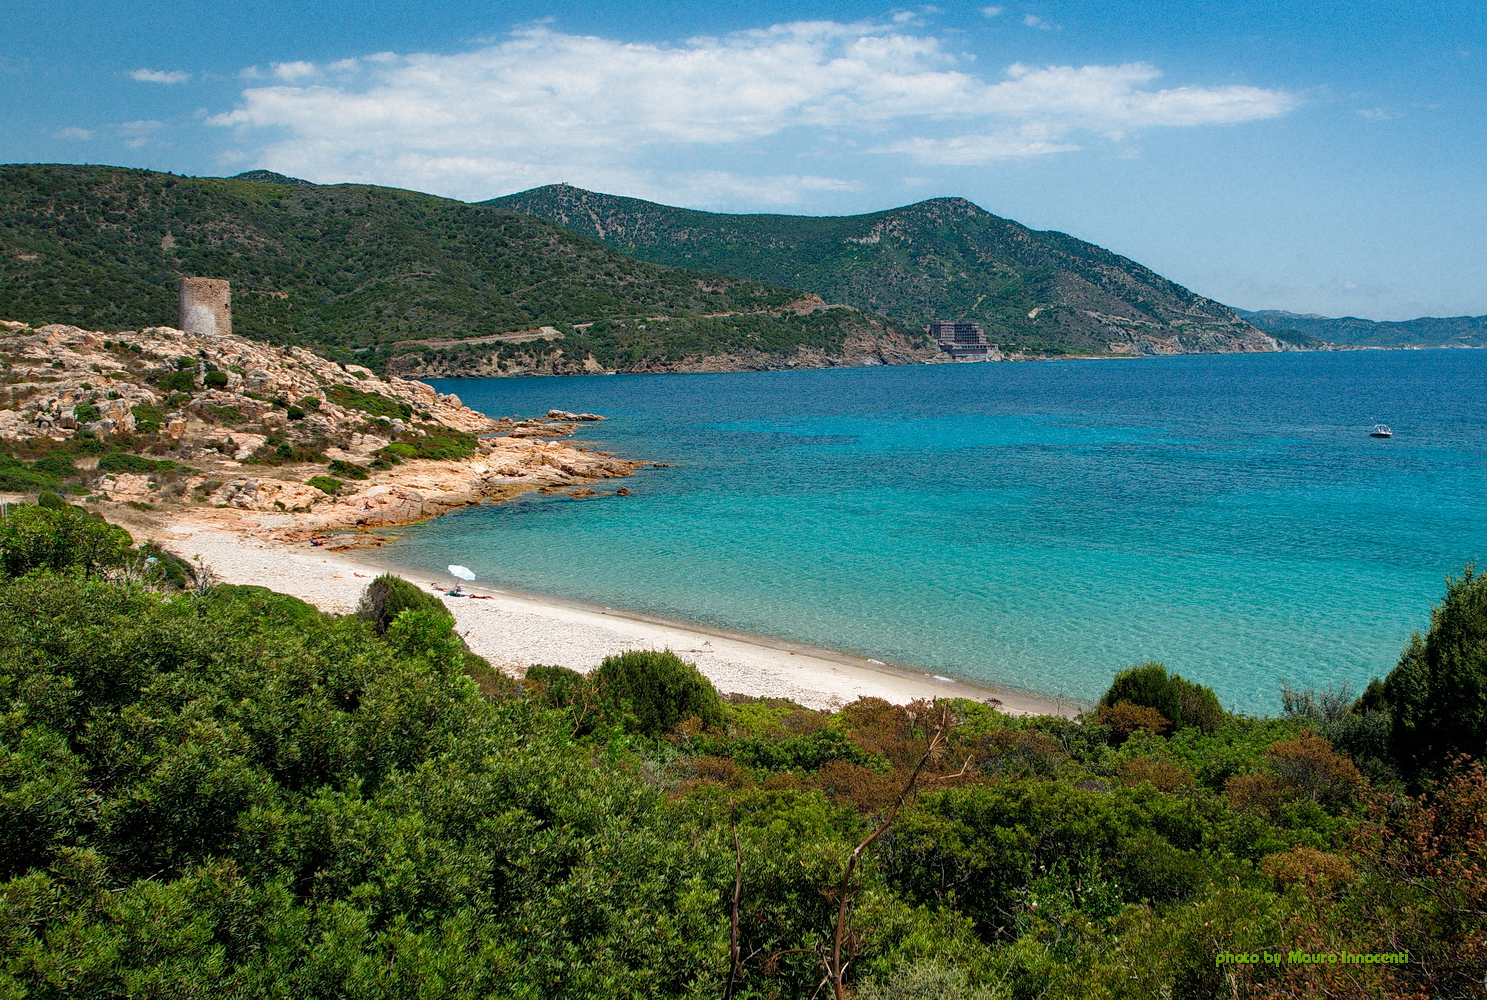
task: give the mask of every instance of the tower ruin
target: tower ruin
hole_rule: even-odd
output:
[[[179,292],[179,329],[194,333],[231,335],[230,283],[226,280],[195,277],[181,278]]]

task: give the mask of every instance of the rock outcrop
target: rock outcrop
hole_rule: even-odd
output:
[[[363,366],[333,362],[303,349],[274,347],[230,335],[190,333],[163,327],[123,333],[100,333],[63,325],[32,327],[5,321],[0,324],[0,356],[6,383],[0,391],[0,442],[31,456],[57,451],[82,457],[70,486],[89,492],[102,509],[124,504],[149,509],[184,507],[221,512],[239,527],[296,537],[409,523],[482,501],[501,500],[533,488],[568,488],[628,474],[640,464],[551,440],[603,416],[554,410],[545,417],[492,419],[422,382],[378,375]]]

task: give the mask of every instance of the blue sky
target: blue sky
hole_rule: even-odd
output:
[[[518,2],[140,2],[136,0],[0,0],[0,161],[112,163],[212,176],[263,166],[321,182],[375,181],[474,201],[560,180],[595,189],[713,210],[837,214],[876,210],[941,195],[960,195],[1035,228],[1059,229],[1128,255],[1199,292],[1236,306],[1383,318],[1487,313],[1487,6],[1480,3],[1013,2],[894,7],[864,3]]]

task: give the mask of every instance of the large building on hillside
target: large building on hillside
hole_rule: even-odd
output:
[[[957,360],[984,360],[990,357],[996,346],[988,342],[979,324],[974,322],[961,322],[945,320],[937,320],[930,323],[929,334],[935,339],[941,350]]]

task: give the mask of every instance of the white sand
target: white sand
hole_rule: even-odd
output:
[[[813,708],[835,708],[867,695],[902,704],[921,698],[952,697],[1000,700],[1003,710],[1018,714],[1071,714],[1072,705],[983,689],[834,652],[779,641],[646,618],[642,616],[468,584],[467,592],[490,597],[446,600],[470,648],[503,670],[518,675],[531,663],[559,665],[586,672],[596,667],[604,657],[627,650],[669,648],[696,665],[722,692],[789,699]],[[326,611],[344,614],[354,609],[368,581],[387,570],[353,554],[334,553],[306,544],[269,543],[215,526],[178,522],[155,538],[164,547],[194,562],[198,555],[222,582],[259,585],[303,599]],[[398,575],[427,587],[451,581],[400,568]]]

